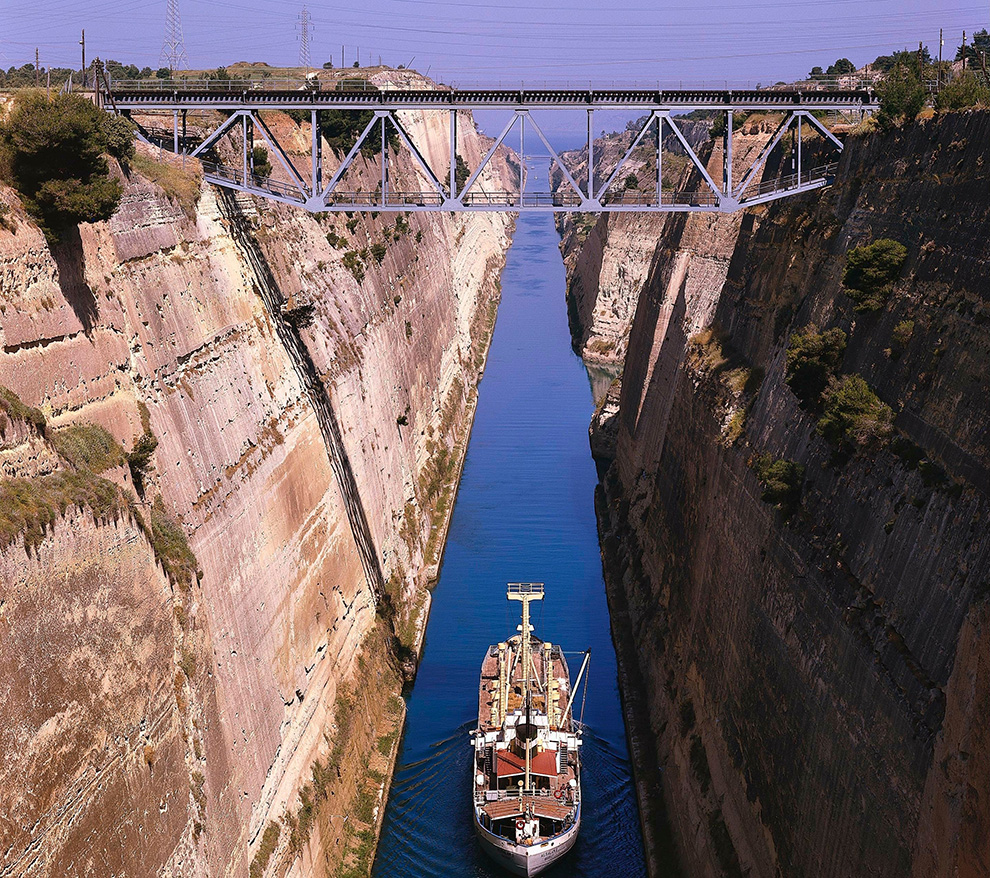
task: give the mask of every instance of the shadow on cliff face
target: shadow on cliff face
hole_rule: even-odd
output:
[[[51,245],[51,252],[58,268],[59,284],[65,298],[68,302],[82,325],[85,333],[89,336],[98,314],[98,307],[95,295],[85,280],[85,260],[79,228],[74,226],[63,233],[58,243]]]

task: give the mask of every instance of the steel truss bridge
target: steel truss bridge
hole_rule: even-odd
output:
[[[157,131],[157,144],[189,157],[201,157],[227,135],[239,135],[240,162],[235,166],[203,162],[205,179],[213,184],[318,212],[447,211],[659,212],[688,211],[728,212],[828,186],[834,179],[836,163],[807,168],[802,139],[808,128],[819,133],[837,154],[843,145],[814,114],[825,111],[863,114],[879,108],[870,89],[814,90],[775,88],[748,90],[637,90],[475,89],[374,90],[339,88],[329,91],[309,88],[270,90],[243,83],[163,84],[156,88],[144,83],[116,83],[101,88],[100,101],[109,111],[131,116],[170,114],[172,131]],[[527,191],[524,172],[520,171],[519,191],[486,191],[479,178],[514,130],[518,133],[519,156],[525,156],[527,134],[537,137],[563,180],[554,192]],[[587,174],[581,186],[532,115],[534,111],[584,110],[587,115]],[[458,111],[503,110],[509,118],[485,156],[460,186],[457,173]],[[596,181],[594,112],[623,110],[646,115],[624,156],[602,181]],[[756,111],[783,115],[775,133],[737,181],[733,176],[733,113]],[[723,115],[723,168],[720,180],[715,180],[680,128],[675,115],[697,110]],[[325,176],[318,114],[329,110],[373,114],[342,162]],[[447,114],[449,127],[449,168],[437,173],[414,143],[397,113],[411,111]],[[311,133],[309,167],[300,172],[261,114],[274,110],[309,112]],[[664,129],[673,133],[697,174],[694,190],[672,191],[662,186]],[[648,144],[655,144],[657,169],[649,191],[631,191],[615,184],[631,155],[652,131]],[[392,184],[389,153],[390,128],[428,181],[425,191],[403,191]],[[343,180],[377,128],[380,178],[375,191],[348,191]],[[793,131],[794,172],[762,183],[759,174],[773,151],[789,131]],[[253,145],[264,145],[282,168],[288,183],[254,174]],[[226,114],[226,118],[200,139],[188,137],[188,114]],[[139,126],[139,137],[151,143],[151,132]]]

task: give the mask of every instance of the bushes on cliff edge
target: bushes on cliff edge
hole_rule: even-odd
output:
[[[0,169],[19,192],[25,207],[51,241],[57,240],[61,231],[75,224],[108,219],[119,205],[122,191],[119,181],[110,178],[107,153],[125,161],[133,154],[133,144],[122,130],[122,125],[78,95],[57,95],[49,101],[41,92],[33,92],[19,97],[7,121],[0,128]]]
[[[858,375],[847,375],[840,378],[832,378],[823,397],[824,412],[818,423],[818,432],[830,442],[844,450],[873,445],[889,438],[893,429],[893,414],[891,408],[880,400],[862,377]]]
[[[978,79],[975,74],[969,70],[952,79],[937,95],[935,101],[936,108],[943,111],[958,110],[981,105],[990,105],[990,88]]]
[[[194,577],[199,575],[198,562],[190,547],[181,525],[168,515],[161,496],[157,496],[151,510],[151,542],[156,555],[170,580],[182,586],[188,587]]]
[[[847,295],[854,300],[858,311],[875,311],[883,307],[907,257],[907,248],[895,240],[883,238],[866,245],[853,248],[847,253],[847,261],[842,280]]]
[[[889,70],[877,86],[876,91],[880,101],[880,110],[877,115],[878,122],[882,128],[889,128],[895,125],[913,121],[924,106],[928,94],[914,70],[903,64],[897,64]]]
[[[846,333],[837,327],[820,333],[813,324],[804,327],[791,336],[786,352],[786,383],[807,408],[816,406],[830,379],[840,368],[847,341]]]
[[[18,396],[7,387],[0,385],[0,411],[14,419],[26,422],[31,425],[42,435],[46,435],[47,426],[45,417],[41,411],[36,408],[24,404]],[[5,430],[0,430],[1,439]]]

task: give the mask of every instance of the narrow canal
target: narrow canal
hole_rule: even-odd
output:
[[[472,755],[470,732],[477,723],[477,688],[481,662],[488,645],[508,637],[518,624],[519,605],[506,601],[507,581],[543,581],[546,587],[546,601],[534,605],[535,634],[574,652],[592,648],[585,718],[582,828],[576,847],[545,875],[636,878],[646,874],[620,706],[593,507],[596,474],[586,437],[593,404],[587,372],[570,347],[565,304],[565,274],[550,214],[520,216],[502,280],[502,300],[440,578],[435,591],[421,666],[408,706],[407,724],[373,873],[376,878],[490,876],[506,875],[479,850],[471,823]],[[576,655],[569,664],[575,677],[581,660]]]

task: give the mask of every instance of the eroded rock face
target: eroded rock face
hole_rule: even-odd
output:
[[[990,694],[986,656],[990,545],[983,528],[989,512],[986,427],[988,231],[985,218],[988,115],[954,114],[889,135],[849,140],[834,190],[749,215],[718,255],[726,265],[725,283],[702,284],[694,297],[683,280],[681,239],[663,238],[637,309],[623,378],[614,458],[604,479],[598,505],[615,633],[625,680],[641,683],[627,702],[638,739],[655,742],[638,764],[662,766],[667,810],[686,873],[694,875],[979,875],[988,873],[990,734],[981,718]],[[842,457],[816,430],[817,413],[801,407],[785,381],[784,351],[792,331],[809,324],[842,327],[850,336],[841,371],[861,375],[894,412],[899,443],[887,442]],[[847,249],[885,236],[904,243],[909,257],[884,307],[875,314],[856,312],[841,283]],[[750,464],[764,452],[806,466],[800,507],[789,518],[770,503]],[[641,799],[649,808],[649,778],[640,777]]]
[[[395,216],[321,218],[205,188],[191,214],[158,186],[133,171],[119,212],[109,222],[84,226],[53,253],[8,192],[17,230],[0,230],[0,382],[46,413],[51,429],[71,423],[99,423],[129,450],[148,425],[159,441],[138,510],[148,520],[155,497],[181,525],[198,560],[201,577],[176,602],[144,535],[125,523],[99,524],[71,509],[29,556],[17,541],[0,553],[0,662],[11,685],[1,733],[18,756],[4,783],[3,861],[13,875],[245,875],[265,825],[296,812],[315,759],[326,759],[338,729],[337,694],[363,686],[384,704],[390,645],[376,626],[376,586],[386,584],[397,631],[422,628],[431,568],[435,572],[498,297],[498,276],[512,226],[505,216],[411,216],[397,227]],[[342,855],[332,828],[317,821],[301,843],[284,831],[275,854],[280,866],[315,875]],[[52,450],[41,438],[9,432],[0,442],[4,477],[43,474]],[[333,781],[344,801],[360,787],[359,759],[344,756]],[[411,113],[407,125],[420,147],[443,153],[436,128]],[[462,125],[460,149],[471,161],[488,149],[471,124]],[[375,728],[357,719],[350,733],[374,749]],[[360,282],[343,261],[350,249],[358,252],[365,276]],[[410,159],[395,160],[396,179],[417,174]],[[340,447],[327,446],[327,417],[336,418]],[[271,122],[291,141],[295,122],[274,115]],[[358,535],[351,511],[361,505],[368,533]],[[47,661],[25,665],[27,645]],[[333,247],[326,234],[332,227],[347,243]],[[496,188],[505,163],[486,172]],[[310,133],[296,130],[300,152]]]

